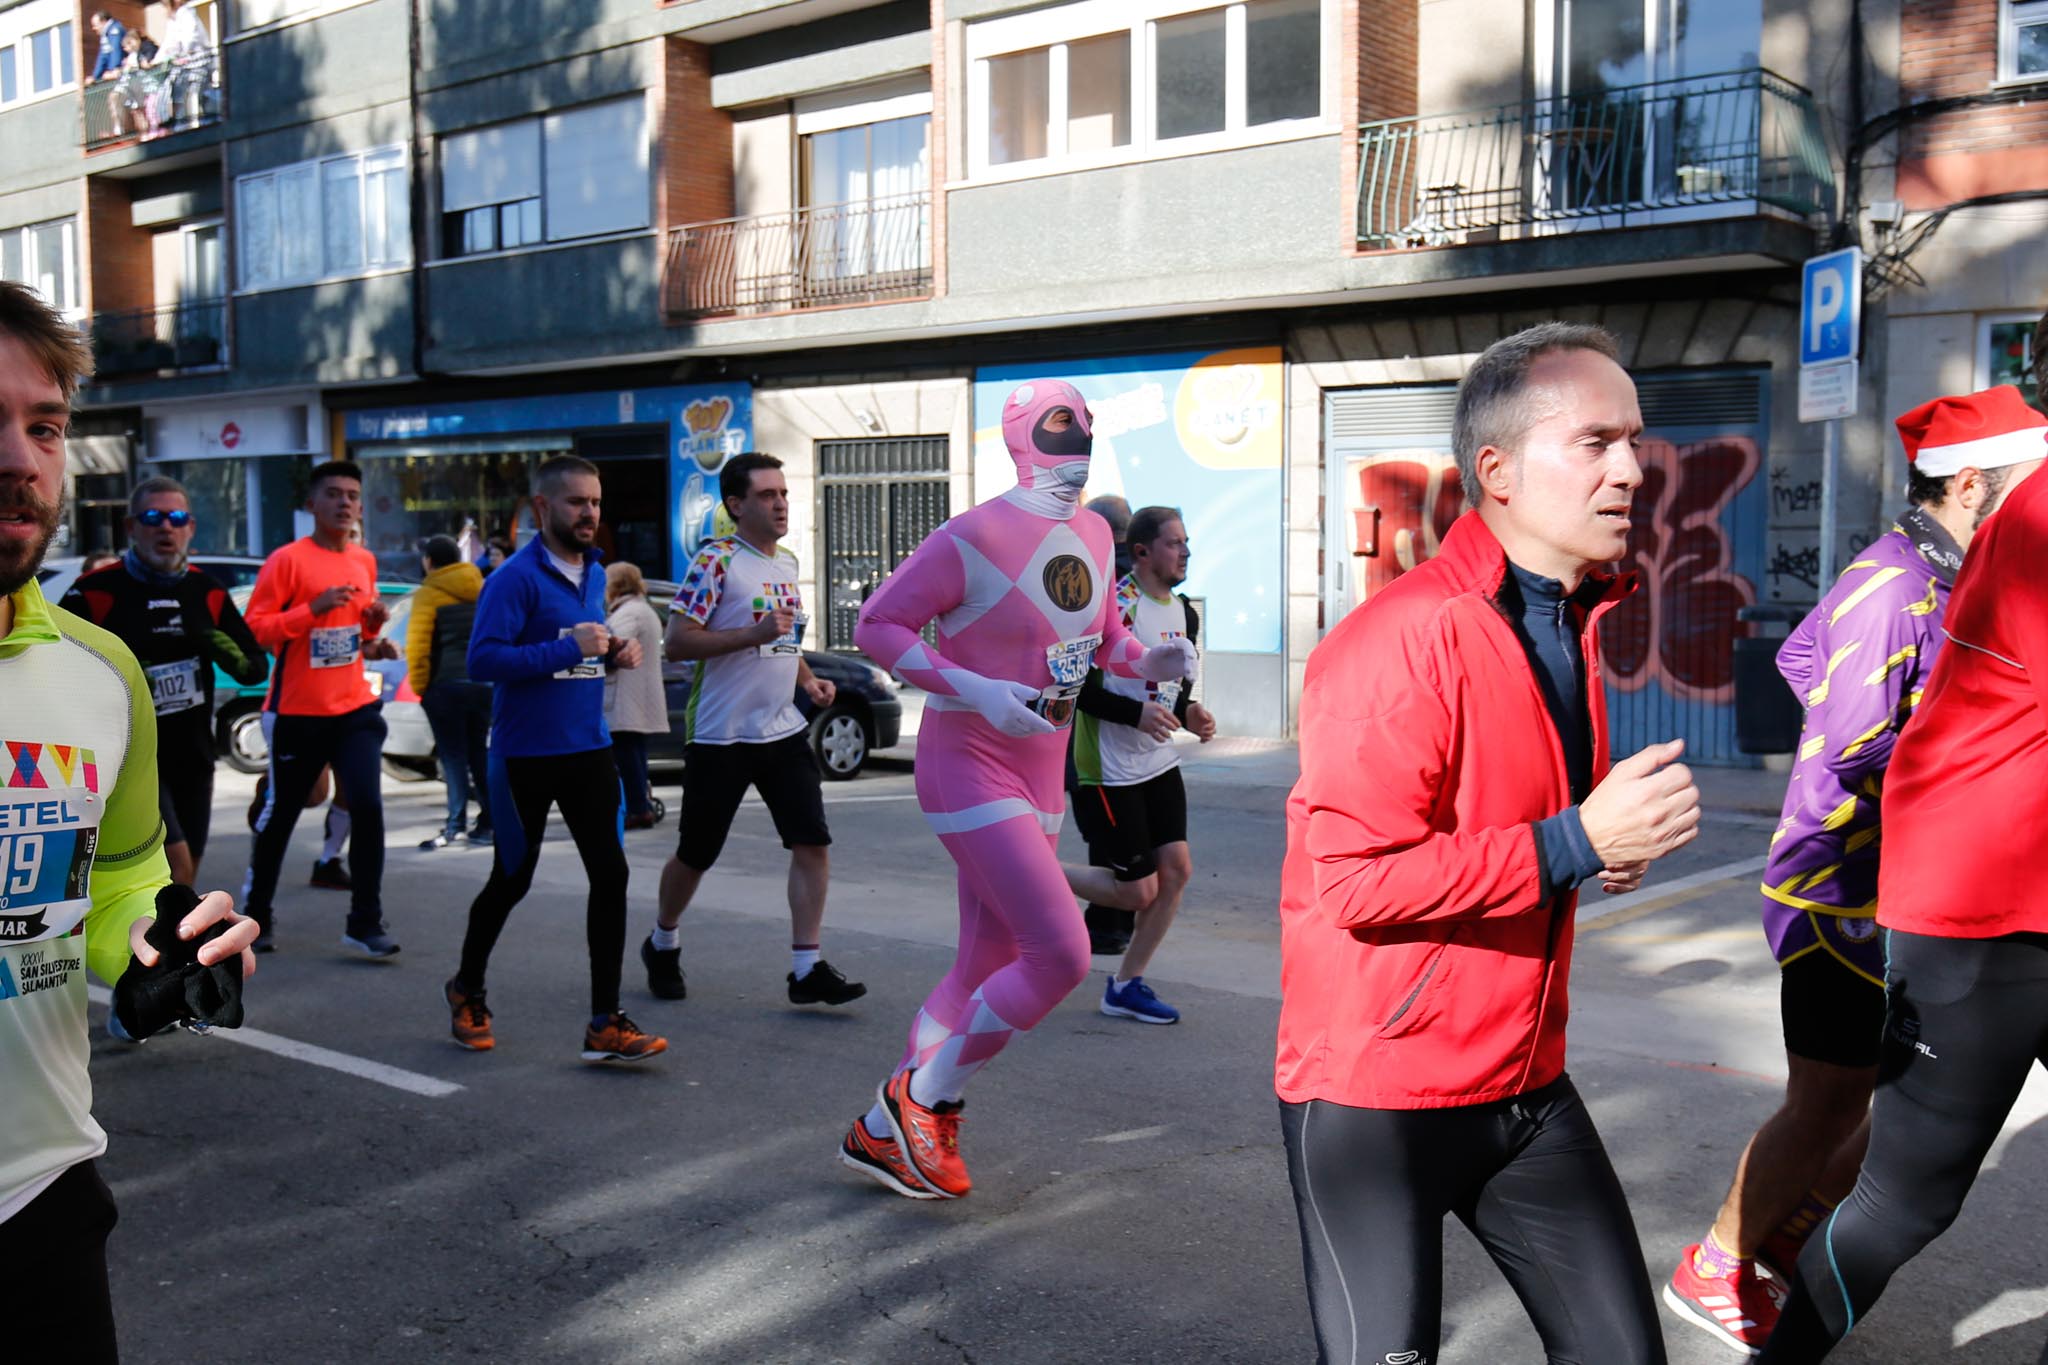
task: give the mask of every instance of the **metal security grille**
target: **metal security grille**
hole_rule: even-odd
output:
[[[822,441],[817,444],[825,551],[826,616],[824,646],[834,649],[851,649],[859,610],[869,593],[949,515],[947,437],[916,437],[883,439]]]

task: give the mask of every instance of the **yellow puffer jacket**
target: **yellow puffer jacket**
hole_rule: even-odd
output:
[[[415,595],[407,633],[407,658],[408,680],[413,691],[423,695],[430,681],[433,633],[437,613],[443,605],[476,602],[483,586],[483,575],[476,565],[463,562],[430,570]]]

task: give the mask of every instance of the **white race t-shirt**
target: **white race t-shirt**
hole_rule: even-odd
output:
[[[685,742],[712,744],[775,741],[803,731],[807,723],[794,702],[806,620],[797,584],[798,563],[794,555],[779,545],[772,558],[761,554],[735,535],[708,540],[693,558],[671,608],[712,631],[747,629],[781,605],[795,612],[794,629],[775,641],[698,661],[696,679],[685,716]]]
[[[1156,739],[1137,727],[1097,720],[1084,714],[1076,740],[1075,765],[1083,783],[1108,786],[1127,786],[1145,782],[1179,765],[1179,752],[1171,739]],[[1140,590],[1134,576],[1126,576],[1118,585],[1115,604],[1130,631],[1146,649],[1187,633],[1186,605],[1176,597],[1161,602]],[[1100,681],[1107,692],[1141,702],[1154,701],[1172,711],[1183,687],[1181,679],[1158,683],[1104,673]]]

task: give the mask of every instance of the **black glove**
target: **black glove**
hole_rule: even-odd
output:
[[[156,918],[145,937],[160,959],[154,967],[146,967],[133,958],[113,989],[113,1009],[123,1030],[131,1039],[142,1040],[180,1021],[237,1029],[243,1022],[241,957],[238,953],[208,967],[197,961],[199,949],[228,930],[228,922],[217,922],[191,940],[181,940],[177,933],[178,924],[200,901],[191,887],[175,882],[157,893]]]

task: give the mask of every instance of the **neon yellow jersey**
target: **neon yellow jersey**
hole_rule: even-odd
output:
[[[82,966],[110,983],[128,966],[130,925],[153,914],[155,893],[169,881],[157,795],[155,715],[147,682],[133,655],[115,636],[47,602],[33,581],[13,595],[13,628],[0,642],[0,805],[0,1096],[0,1222],[10,1218],[71,1166],[105,1151],[106,1135],[91,1115],[86,985]]]

